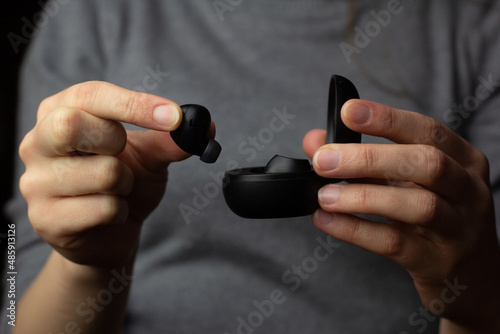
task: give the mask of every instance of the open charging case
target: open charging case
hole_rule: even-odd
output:
[[[223,181],[223,193],[227,204],[234,213],[245,218],[261,219],[272,218],[284,218],[310,215],[319,207],[317,194],[320,188],[329,183],[336,183],[344,180],[338,179],[329,179],[318,176],[307,159],[294,159],[276,155],[269,162],[266,166],[234,169],[226,172]],[[359,95],[354,85],[347,79],[339,75],[333,75],[330,82],[328,106],[327,127],[327,143],[361,143],[361,134],[347,128],[341,119],[341,110],[344,103],[351,99],[358,99]]]

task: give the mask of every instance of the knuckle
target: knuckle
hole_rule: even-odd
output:
[[[362,238],[361,231],[361,227],[359,222],[354,222],[354,221],[349,224],[345,225],[342,233],[345,237],[345,240],[349,240],[349,242],[355,243],[357,239],[358,240]]]
[[[361,148],[360,154],[360,158],[356,160],[362,163],[362,168],[366,170],[372,170],[376,167],[377,157],[378,156],[373,146],[360,146]]]
[[[66,147],[69,149],[73,149],[75,145],[78,138],[81,125],[82,121],[81,117],[79,113],[76,109],[68,108],[60,108],[55,111],[50,123],[50,127],[53,138],[58,145],[62,147]]]
[[[354,198],[354,204],[359,208],[364,208],[369,205],[370,200],[370,196],[367,189],[363,187],[361,187],[357,192]]]
[[[140,92],[132,92],[121,95],[117,98],[116,103],[117,110],[120,110],[124,114],[124,118],[130,122],[136,124],[138,116],[140,116],[148,103],[147,98],[147,94]]]
[[[48,109],[52,104],[52,97],[45,97],[40,103],[38,107],[38,110],[41,111]]]
[[[476,150],[477,153],[475,154],[477,155],[476,159],[479,165],[485,167],[489,167],[489,160],[488,158],[482,151]]]
[[[120,180],[121,180],[120,184],[120,188],[119,190],[121,194],[128,195],[133,190],[134,182],[134,177],[132,172],[129,168],[125,166],[125,167],[121,169]]]
[[[482,152],[478,150],[475,150],[474,157],[474,161],[478,171],[481,178],[486,181],[489,182],[490,176],[490,166],[488,157]]]
[[[111,190],[116,187],[118,183],[122,180],[123,173],[120,161],[117,159],[112,157],[108,157],[110,158],[104,160],[100,166],[100,169],[96,172],[95,176],[95,180],[97,184],[101,190]]]
[[[19,157],[20,157],[22,161],[26,163],[33,151],[33,145],[35,141],[33,139],[33,130],[30,130],[24,137],[19,146],[18,151]]]
[[[44,240],[47,241],[53,239],[52,236],[52,232],[48,227],[46,224],[37,223],[34,217],[35,216],[34,214],[30,214],[30,210],[28,210],[29,218],[31,222],[34,232]]]
[[[445,176],[448,171],[450,167],[450,163],[446,154],[442,151],[432,146],[426,146],[427,151],[427,155],[428,175],[430,179],[430,184],[435,184]]]
[[[53,247],[57,249],[69,249],[72,242],[77,235],[73,230],[63,226],[62,224],[51,224],[49,221],[41,221],[36,224],[33,224],[33,229],[39,236]]]
[[[438,203],[439,203],[438,199],[436,195],[432,193],[427,193],[424,195],[420,196],[418,204],[419,208],[417,209],[420,210],[423,223],[429,223],[434,221],[438,219],[439,213],[439,207]]]
[[[99,210],[97,220],[97,224],[107,224],[117,222],[124,214],[126,210],[126,206],[123,199],[116,196],[104,196],[100,204],[101,204]]]
[[[39,120],[43,118],[44,116],[50,112],[54,105],[54,100],[52,95],[51,97],[47,97],[43,99],[40,103],[38,107],[37,114],[37,119]]]
[[[73,105],[84,110],[92,110],[96,102],[96,99],[99,93],[102,88],[102,83],[98,81],[89,81],[81,83],[75,85],[70,88],[70,93],[72,104]]]
[[[447,138],[447,134],[448,130],[446,126],[434,119],[429,117],[424,118],[424,122],[426,122],[425,127],[430,130],[424,133],[428,134],[427,138],[424,138],[424,143],[429,145],[433,145],[442,143]]]
[[[395,228],[390,228],[387,234],[384,249],[382,255],[388,257],[398,257],[402,255],[404,251],[406,243],[406,239],[403,233],[399,230]]]
[[[378,114],[377,124],[380,124],[380,128],[384,129],[384,132],[390,133],[394,133],[399,129],[399,125],[400,121],[397,113],[394,109],[389,106],[385,105],[377,105],[377,116]]]
[[[19,188],[22,195],[28,202],[31,197],[32,192],[35,187],[34,186],[34,178],[30,176],[31,175],[26,172],[20,177],[19,182]]]
[[[394,132],[394,130],[399,128],[398,122],[398,118],[396,113],[392,108],[388,106],[384,106],[385,110],[383,114],[385,115],[385,119],[384,117],[383,122],[384,129],[385,129],[390,133]]]
[[[42,239],[47,240],[51,236],[53,232],[53,228],[51,228],[51,224],[47,223],[50,218],[50,210],[47,210],[47,206],[44,200],[41,202],[29,203],[27,212],[29,220],[35,233],[39,235]]]

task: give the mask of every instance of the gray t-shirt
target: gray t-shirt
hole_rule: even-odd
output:
[[[180,104],[195,103],[205,105],[211,112],[223,150],[218,162],[212,165],[202,164],[197,157],[170,166],[166,196],[144,225],[123,333],[436,333],[439,320],[423,309],[408,272],[386,259],[329,237],[313,227],[310,217],[276,220],[250,220],[237,217],[226,207],[221,190],[221,176],[229,168],[263,165],[275,154],[303,158],[302,137],[312,128],[325,128],[329,79],[334,72],[352,79],[363,98],[429,115],[460,133],[489,156],[497,209],[499,204],[500,156],[497,152],[500,144],[500,34],[498,1],[358,1],[357,11],[352,14],[348,1],[324,0],[229,0],[207,1],[58,0],[50,2],[40,29],[31,46],[23,68],[19,120],[19,140],[34,126],[37,107],[42,99],[73,84],[89,80],[105,80],[127,88],[164,96]],[[17,301],[37,274],[51,249],[31,231],[24,201],[18,192],[7,208],[17,227]],[[91,309],[74,310],[77,317],[90,318]],[[8,328],[4,307],[2,317],[2,332]],[[365,142],[386,142],[376,138],[364,137]],[[24,170],[19,162],[17,176]]]

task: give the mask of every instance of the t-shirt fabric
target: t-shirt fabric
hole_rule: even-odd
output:
[[[333,73],[350,78],[363,98],[428,115],[453,129],[489,156],[491,167],[491,181],[498,209],[500,201],[500,115],[500,22],[498,1],[358,1],[354,12],[349,1],[326,0],[156,1],[108,0],[55,0],[46,5],[46,17],[31,45],[23,67],[19,116],[19,141],[35,124],[38,105],[42,99],[77,83],[90,80],[102,80],[135,90],[163,96],[180,104],[195,103],[207,106],[217,127],[216,139],[224,148],[217,162],[208,166],[195,157],[170,165],[167,191],[160,204],[143,225],[123,333],[374,333],[436,333],[439,319],[423,308],[408,272],[384,258],[332,238],[314,228],[310,217],[257,220],[239,218],[229,210],[223,198],[221,178],[227,169],[264,165],[276,154],[303,159],[302,138],[310,129],[326,127],[329,80]],[[17,302],[43,265],[51,249],[33,232],[28,220],[26,204],[18,191],[6,209],[16,224],[17,273],[16,290]],[[75,316],[90,320],[92,307],[75,310]],[[388,143],[381,139],[363,135],[363,142]],[[4,307],[2,315],[2,330],[10,330]],[[412,168],[412,162],[401,161],[402,168]],[[25,170],[18,161],[17,177]]]

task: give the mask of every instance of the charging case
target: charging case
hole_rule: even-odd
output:
[[[284,218],[310,215],[319,207],[317,194],[320,188],[329,183],[336,183],[344,180],[322,178],[316,174],[308,159],[296,159],[275,155],[266,166],[234,169],[226,172],[223,181],[223,192],[226,203],[233,212],[239,216],[246,218],[258,219],[275,218]],[[351,99],[358,99],[359,95],[354,85],[347,79],[339,75],[333,75],[330,82],[327,123],[327,143],[361,143],[361,134],[348,129],[341,119],[341,110],[344,103]]]

